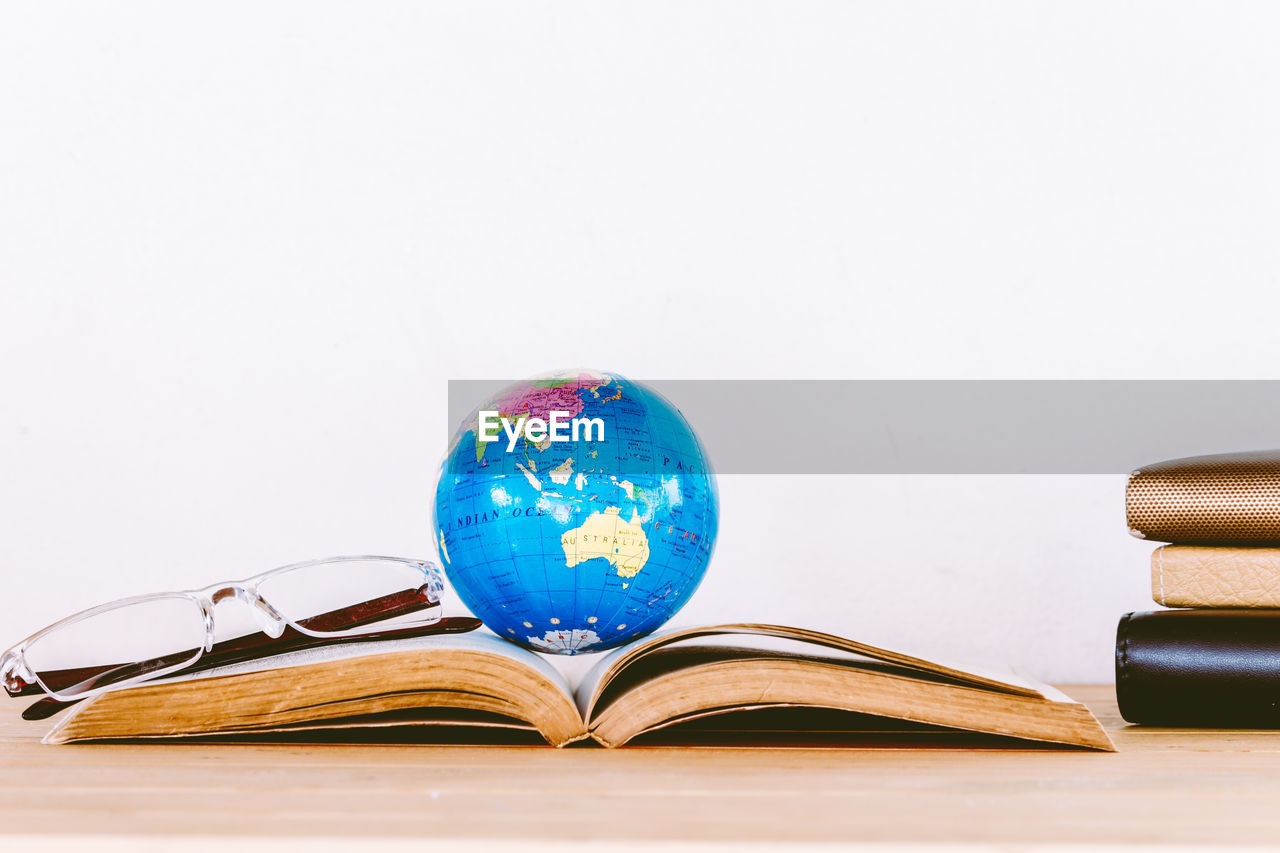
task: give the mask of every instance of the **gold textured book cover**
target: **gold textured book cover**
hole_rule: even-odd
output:
[[[1180,544],[1209,545],[1280,546],[1280,451],[1270,450],[1175,459],[1147,466],[1130,474],[1126,491],[1127,522],[1131,533],[1140,538]]]
[[[1172,607],[1280,608],[1280,548],[1247,548],[1167,545],[1157,549],[1151,557],[1152,597],[1159,604]]]

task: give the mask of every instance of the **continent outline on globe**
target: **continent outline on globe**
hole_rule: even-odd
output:
[[[638,513],[634,513],[630,522],[620,519],[620,507],[606,506],[604,510],[592,512],[582,525],[562,534],[561,541],[568,567],[572,568],[584,560],[602,558],[615,568],[620,577],[633,578],[643,567],[649,556],[649,547]]]

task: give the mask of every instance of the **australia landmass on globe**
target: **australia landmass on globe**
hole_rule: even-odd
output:
[[[614,567],[620,577],[632,578],[643,568],[649,557],[649,544],[637,511],[629,522],[620,517],[620,507],[608,506],[602,511],[593,512],[582,525],[568,531],[560,537],[567,567],[573,568],[583,561],[600,557]]]

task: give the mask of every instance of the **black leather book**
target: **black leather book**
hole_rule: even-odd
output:
[[[1130,613],[1121,618],[1117,632],[1116,663],[1117,698],[1121,715],[1130,723],[1166,726],[1221,728],[1280,728],[1280,611],[1205,609]]]

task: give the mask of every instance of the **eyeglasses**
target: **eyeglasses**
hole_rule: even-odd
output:
[[[0,656],[0,679],[10,696],[26,695],[38,689],[61,701],[71,701],[187,669],[214,647],[216,604],[233,597],[248,605],[263,634],[216,644],[219,652],[238,653],[240,660],[284,637],[290,631],[306,637],[327,639],[386,632],[387,628],[413,628],[440,622],[442,581],[438,568],[428,561],[376,556],[345,556],[288,565],[238,582],[223,582],[203,589],[147,595],[117,600],[70,616],[28,637]]]

